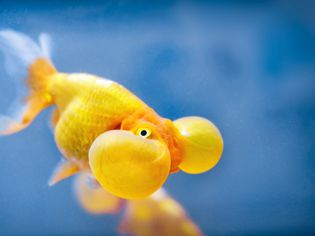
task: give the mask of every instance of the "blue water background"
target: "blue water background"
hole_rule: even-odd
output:
[[[315,5],[310,1],[160,1],[63,2],[48,1],[26,3],[13,1],[0,2],[0,28],[11,28],[26,33],[35,39],[41,31],[48,32],[53,40],[53,60],[58,70],[65,72],[87,72],[112,79],[124,85],[164,116],[173,119],[189,115],[199,115],[212,120],[220,129],[224,138],[225,148],[221,162],[210,172],[199,175],[176,174],[169,178],[165,187],[187,210],[193,219],[207,235],[255,235],[273,234],[294,235],[315,233],[315,59]],[[46,181],[61,155],[55,145],[52,134],[47,125],[50,113],[45,110],[27,130],[13,136],[0,138],[0,235],[15,234],[41,235],[46,234],[114,235],[120,217],[87,215],[77,204],[72,194],[72,179],[49,188]],[[14,84],[5,73],[2,54],[0,57],[0,112],[4,112],[15,96]]]

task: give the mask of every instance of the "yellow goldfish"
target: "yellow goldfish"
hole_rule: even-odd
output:
[[[122,198],[130,199],[145,198],[160,188],[166,180],[170,173],[174,173],[180,170],[193,174],[205,172],[214,167],[219,160],[223,151],[223,141],[220,133],[213,123],[201,117],[187,117],[172,121],[162,117],[135,95],[121,85],[113,81],[93,75],[81,73],[68,74],[57,71],[50,60],[49,49],[49,37],[45,34],[40,35],[38,44],[26,35],[10,30],[2,30],[0,34],[0,48],[4,53],[6,64],[9,74],[25,71],[26,77],[27,97],[23,100],[24,105],[17,110],[18,116],[0,116],[0,135],[7,135],[15,133],[27,127],[41,111],[53,105],[54,109],[51,121],[54,129],[54,137],[58,148],[65,159],[57,168],[50,181],[51,185],[81,171],[90,172],[105,190]]]
[[[88,173],[81,173],[75,180],[74,190],[79,204],[83,207],[83,209],[92,214],[118,214],[119,212],[123,212],[118,228],[119,232],[123,234],[138,236],[157,236],[161,235],[166,236],[202,236],[203,234],[199,228],[186,213],[182,206],[167,193],[164,189],[160,189],[149,197],[144,199],[130,200],[125,200],[117,197],[111,194],[104,189],[100,187],[96,180]]]

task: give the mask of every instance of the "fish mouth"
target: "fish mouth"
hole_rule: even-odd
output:
[[[168,148],[165,144],[157,140],[147,139],[135,135],[130,132],[121,130],[112,130],[104,133],[97,137],[93,143],[89,151],[89,162],[92,173],[101,185],[109,192],[121,198],[132,199],[144,198],[150,195],[160,188],[166,180],[170,172],[171,160]]]

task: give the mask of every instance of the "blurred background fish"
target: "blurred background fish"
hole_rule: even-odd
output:
[[[164,189],[160,189],[149,197],[144,199],[130,200],[121,199],[111,194],[99,185],[92,175],[88,173],[80,173],[76,179],[75,177],[74,188],[74,192],[79,203],[88,213],[95,214],[117,214],[122,211],[121,219],[117,228],[119,233],[138,236],[158,236],[162,235],[179,236],[199,236],[203,235],[201,231],[198,227],[189,217],[181,205],[168,194]]]
[[[225,149],[221,161],[211,172],[197,176],[178,174],[170,177],[166,183],[165,189],[182,205],[205,234],[311,234],[315,232],[314,154],[315,114],[314,82],[315,50],[314,3],[310,1],[222,1],[192,1],[132,2],[127,1],[89,2],[81,1],[62,3],[50,1],[50,3],[0,1],[0,28],[13,28],[35,38],[41,32],[49,32],[54,40],[53,57],[58,69],[65,72],[91,72],[104,77],[113,78],[139,96],[163,116],[173,119],[193,114],[209,118],[219,127],[225,142]],[[51,113],[47,110],[28,129],[17,135],[0,139],[1,164],[0,169],[0,234],[91,234],[116,235],[116,225],[120,222],[120,217],[102,215],[93,217],[81,210],[73,199],[71,192],[71,181],[66,181],[53,188],[47,188],[46,183],[52,168],[61,159],[45,123]],[[15,97],[14,82],[7,79],[4,65],[0,63],[0,114],[4,112]],[[0,61],[4,59],[0,54]]]

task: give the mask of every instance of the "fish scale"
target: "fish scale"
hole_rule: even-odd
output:
[[[121,123],[122,119],[145,105],[144,103],[128,91],[122,86],[114,82],[97,77],[83,74],[61,75],[57,74],[50,87],[51,94],[56,103],[57,108],[62,110],[61,117],[57,122],[55,129],[55,139],[58,146],[66,158],[80,160],[84,166],[87,166],[88,158],[88,152],[91,145],[97,136],[104,132],[115,128]],[[64,96],[59,104],[59,96]],[[66,105],[64,101],[68,101]],[[79,92],[80,97],[77,96]],[[104,82],[99,81],[104,80]]]

